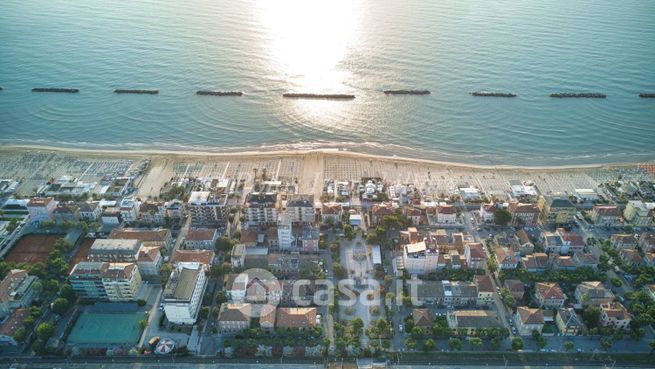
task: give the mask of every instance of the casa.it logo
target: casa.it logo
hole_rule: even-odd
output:
[[[282,294],[282,285],[272,273],[266,270],[257,268],[252,268],[239,273],[231,282],[231,286],[226,286],[231,295],[231,299],[236,309],[240,309],[242,313],[252,318],[258,318],[265,321],[275,314],[276,308],[280,302]]]

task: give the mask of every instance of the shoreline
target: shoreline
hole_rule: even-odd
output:
[[[405,157],[371,154],[338,149],[309,149],[258,151],[238,151],[232,152],[176,150],[152,150],[148,149],[136,150],[120,150],[71,148],[43,145],[5,145],[0,148],[0,153],[18,153],[34,151],[48,151],[63,154],[82,154],[88,156],[94,156],[121,158],[158,156],[163,157],[196,158],[200,157],[205,158],[228,159],[237,157],[242,159],[274,157],[300,157],[310,155],[346,158],[357,160],[373,160],[386,162],[433,165],[443,167],[450,167],[466,169],[487,170],[562,170],[591,169],[632,166],[642,163],[655,163],[655,159],[644,162],[626,162],[583,164],[535,166],[505,165],[487,165],[462,163]]]

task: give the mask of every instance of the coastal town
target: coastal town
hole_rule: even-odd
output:
[[[630,164],[568,168],[479,167],[333,151],[230,155],[71,151],[26,148],[0,151],[0,358],[170,358],[193,357],[230,361],[247,359],[324,364],[362,360],[387,364],[421,359],[426,364],[439,353],[564,355],[592,360],[615,354],[645,356],[655,351],[655,164]]]

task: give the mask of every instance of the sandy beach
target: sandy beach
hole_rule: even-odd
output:
[[[639,179],[646,175],[638,169],[638,163],[623,163],[535,167],[474,165],[439,161],[376,155],[333,149],[318,150],[223,152],[136,150],[121,151],[59,148],[51,146],[4,146],[0,150],[0,177],[22,179],[19,193],[28,194],[51,177],[57,178],[65,174],[91,183],[116,168],[131,170],[143,159],[151,160],[147,170],[138,180],[139,196],[149,198],[158,196],[161,186],[173,178],[186,176],[243,179],[248,184],[257,172],[267,171],[274,180],[298,181],[300,192],[314,194],[320,197],[325,179],[359,181],[363,177],[380,177],[390,184],[413,184],[425,194],[437,196],[453,193],[460,187],[476,187],[488,195],[503,196],[509,188],[509,180],[534,181],[545,194],[572,194],[575,188],[597,188],[600,183],[615,180],[620,175]]]

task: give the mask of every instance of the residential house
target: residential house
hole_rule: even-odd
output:
[[[578,304],[583,307],[590,306],[596,306],[609,303],[614,300],[614,294],[609,290],[605,288],[601,281],[584,281],[575,287],[575,298]]]
[[[475,269],[484,269],[486,265],[487,259],[486,251],[481,243],[467,243],[465,247],[465,255],[468,268]]]
[[[166,211],[166,207],[164,203],[158,202],[142,202],[139,207],[139,212],[138,220],[140,223],[147,224],[153,226],[163,226],[166,222],[167,215]]]
[[[519,259],[516,255],[513,250],[508,248],[498,247],[495,251],[495,255],[496,263],[501,270],[506,269],[516,269],[519,263]]]
[[[80,220],[89,221],[98,221],[102,213],[102,209],[97,202],[78,202],[77,205]]]
[[[218,229],[214,228],[196,228],[194,229],[190,229],[187,233],[184,241],[184,245],[186,249],[194,249],[205,250],[214,249],[216,242],[220,236]]]
[[[5,320],[0,323],[0,351],[3,347],[12,346],[18,346],[18,342],[14,338],[19,328],[23,327],[23,322],[29,314],[28,310],[25,308],[19,308],[11,313],[11,315]]]
[[[524,306],[517,306],[515,316],[516,327],[519,335],[526,336],[532,335],[532,332],[536,330],[541,334],[544,324],[544,316],[541,309],[537,308],[531,308]]]
[[[643,232],[640,236],[638,246],[645,252],[651,252],[655,251],[655,232]]]
[[[485,310],[455,310],[447,312],[447,320],[449,328],[454,329],[462,330],[466,331],[466,334],[471,335],[475,333],[478,329],[499,328],[502,326],[495,311]]]
[[[128,240],[139,240],[142,244],[143,247],[157,247],[163,250],[165,250],[172,246],[173,240],[169,229],[157,229],[153,230],[134,228],[118,228],[111,231],[111,232],[107,239]]]
[[[125,302],[135,300],[142,282],[141,276],[136,263],[104,263],[101,269],[102,281],[105,291],[108,300],[112,302]]]
[[[612,205],[597,205],[592,208],[591,219],[596,225],[610,227],[618,226],[621,222],[621,218],[622,214],[620,209],[616,206]]]
[[[576,264],[577,267],[589,267],[597,269],[600,262],[598,257],[591,253],[578,252],[573,254],[573,260]]]
[[[214,250],[182,250],[176,249],[171,257],[170,261],[173,266],[177,265],[179,263],[199,263],[204,265],[209,266],[213,265],[215,256]]]
[[[252,312],[252,305],[248,303],[233,304],[229,303],[223,303],[220,308],[217,319],[219,332],[224,334],[237,333],[249,328],[250,328]]]
[[[512,226],[533,226],[538,224],[539,220],[539,216],[540,212],[536,205],[529,203],[521,203],[513,199],[508,206],[508,210],[512,216]]]
[[[277,309],[276,324],[278,328],[304,329],[316,327],[317,323],[317,309],[314,307],[281,307]]]
[[[490,276],[488,274],[475,276],[475,282],[477,290],[477,297],[476,306],[488,306],[494,304],[494,287]]]
[[[434,323],[434,318],[433,320],[432,314],[430,310],[426,308],[414,308],[412,311],[412,315],[414,326],[423,328],[429,331]]]
[[[249,277],[247,273],[231,273],[226,276],[224,286],[224,290],[226,294],[228,301],[240,303],[245,301],[248,287]]]
[[[246,218],[248,226],[266,226],[275,225],[278,220],[278,212],[281,206],[280,201],[280,195],[276,193],[270,193],[253,192],[247,195],[245,206],[246,208]]]
[[[164,203],[166,217],[172,220],[178,220],[182,218],[184,214],[185,207],[183,203],[177,199],[173,199],[175,200],[168,201]]]
[[[52,213],[52,218],[55,222],[59,223],[66,222],[74,222],[79,220],[80,218],[79,210],[77,206],[74,202],[67,203],[63,203],[59,202],[55,208]]]
[[[535,300],[541,308],[549,308],[554,309],[558,308],[563,307],[564,303],[566,299],[566,295],[562,291],[560,287],[557,283],[547,283],[539,282],[535,284]]]
[[[542,213],[542,221],[557,224],[565,224],[573,222],[577,209],[569,199],[560,197],[546,198],[542,196],[539,199],[537,204]]]
[[[583,325],[580,319],[573,308],[559,308],[557,312],[555,319],[556,325],[560,333],[565,336],[575,336],[579,334]]]
[[[544,245],[547,253],[554,253],[565,254],[579,252],[583,252],[585,245],[584,240],[581,235],[576,233],[567,231],[563,228],[557,228],[555,233],[545,232],[542,235]]]
[[[567,270],[569,271],[577,269],[577,265],[571,256],[555,255],[552,261],[552,266],[554,270]]]
[[[638,244],[637,240],[633,234],[613,234],[610,239],[611,245],[615,248],[619,249],[623,249],[627,248],[634,249]]]
[[[319,251],[320,230],[317,228],[308,226],[303,228],[297,240],[297,247],[300,251],[310,253],[315,253]]]
[[[485,223],[493,223],[495,219],[495,213],[496,207],[494,203],[484,204],[484,203],[480,205],[480,210],[479,212],[481,221]]]
[[[313,269],[318,265],[319,259],[316,254],[304,254],[292,253],[288,254],[282,253],[270,253],[263,259],[268,261],[268,269],[272,272],[280,273],[284,276],[298,275],[301,271]]]
[[[416,290],[418,303],[422,305],[442,305],[443,301],[444,293],[442,281],[437,281],[421,280],[417,285]]]
[[[534,252],[534,245],[531,241],[529,235],[522,228],[516,232],[514,237],[516,246],[511,246],[513,250],[523,256],[531,254]]]
[[[600,305],[601,313],[601,325],[604,327],[610,327],[616,330],[629,330],[632,317],[631,315],[623,305],[617,302],[614,302],[606,304]]]
[[[192,191],[187,202],[187,207],[191,221],[192,227],[201,228],[215,228],[224,227],[227,221],[227,194],[216,195],[208,191]]]
[[[104,207],[100,216],[101,223],[105,226],[112,227],[118,226],[122,221],[122,216],[120,208],[114,206]]]
[[[316,214],[314,204],[314,195],[309,195],[294,194],[289,196],[289,198],[286,202],[286,211],[289,215],[293,224],[313,224],[316,218]]]
[[[396,215],[395,209],[391,203],[383,202],[385,203],[376,204],[372,206],[371,213],[372,217],[371,218],[372,225],[377,225],[381,224],[385,216],[392,216]]]
[[[453,205],[441,204],[436,207],[436,220],[438,224],[455,224],[457,221],[457,208]]]
[[[472,306],[476,304],[478,298],[478,294],[476,284],[471,282],[457,281],[442,281],[442,286],[444,293],[443,304],[450,307],[457,307]]]
[[[275,328],[277,312],[277,308],[275,306],[266,304],[268,305],[260,305],[259,314],[259,324],[261,329],[265,332],[269,333],[269,334],[274,332]]]
[[[34,221],[39,222],[46,220],[52,219],[52,214],[56,207],[57,203],[52,197],[48,197],[44,198],[40,197],[33,197],[27,204],[27,208],[30,219]]]
[[[422,215],[422,211],[419,209],[412,206],[407,206],[403,208],[403,215],[410,221],[412,225],[417,226],[420,224]]]
[[[96,239],[91,246],[88,257],[88,261],[124,262],[135,262],[142,245],[141,241],[134,239]]]
[[[324,203],[321,210],[321,220],[323,224],[330,224],[337,225],[341,223],[343,214],[343,209],[341,203],[329,202],[331,203]]]
[[[137,263],[139,271],[143,277],[148,277],[159,276],[161,267],[163,263],[163,258],[160,251],[159,247],[155,246],[151,246],[149,247],[142,247],[138,254],[137,259]]]
[[[503,287],[507,289],[517,302],[522,301],[525,293],[525,287],[522,281],[512,279],[508,279],[504,281]]]
[[[10,315],[11,311],[22,307],[26,308],[30,306],[32,302],[37,296],[38,292],[35,287],[35,283],[39,279],[35,276],[30,276],[25,270],[19,269],[11,269],[0,283],[0,321],[5,317]]]
[[[204,293],[207,285],[206,266],[199,263],[178,263],[173,271],[165,288],[162,297],[164,307],[164,311],[169,322],[176,324],[194,324],[196,321]]]
[[[650,227],[653,223],[653,214],[655,207],[655,203],[645,203],[641,201],[629,201],[623,213],[625,219],[635,226],[640,227]]]
[[[522,259],[523,264],[528,272],[545,272],[548,267],[549,258],[547,254],[543,253],[533,253],[535,254],[524,256]]]
[[[636,267],[644,265],[644,260],[636,249],[621,249],[619,252],[619,256],[624,263],[631,266]]]

